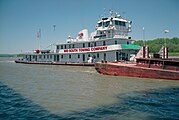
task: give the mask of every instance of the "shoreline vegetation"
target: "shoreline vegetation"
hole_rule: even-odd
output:
[[[168,47],[169,55],[170,56],[174,56],[179,57],[179,38],[170,38],[172,39],[166,38],[159,38],[157,39],[152,40],[148,40],[142,41],[144,40],[138,40],[133,43],[136,45],[142,46],[145,45],[149,46],[149,50],[151,54],[158,53],[158,52],[161,48],[161,47],[165,45],[165,42],[167,47]],[[22,54],[0,54],[0,57],[21,57],[24,55]]]
[[[23,57],[23,54],[0,54],[0,57]]]
[[[168,48],[169,56],[179,56],[179,38],[175,38],[177,37],[173,38],[170,38],[172,39],[166,38],[160,38],[152,40],[148,40],[142,41],[144,40],[138,40],[133,43],[136,45],[142,46],[144,45],[149,46],[149,50],[151,54],[158,53],[159,51],[162,47],[163,46],[165,46],[165,43]]]

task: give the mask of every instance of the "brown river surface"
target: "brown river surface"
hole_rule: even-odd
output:
[[[179,81],[165,80],[149,79],[126,77],[119,77],[102,75],[97,73],[93,67],[66,66],[50,65],[37,65],[17,64],[10,60],[0,58],[0,118],[7,119],[26,119],[30,118],[37,119],[117,119],[136,120],[143,119],[147,120],[160,119],[179,119],[179,98]]]

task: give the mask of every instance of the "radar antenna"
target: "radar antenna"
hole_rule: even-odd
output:
[[[110,10],[110,16],[114,15],[113,14],[113,12],[110,8],[109,12]]]

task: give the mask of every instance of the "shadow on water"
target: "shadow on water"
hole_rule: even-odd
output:
[[[81,112],[75,112],[71,114],[56,115],[49,112],[33,102],[25,98],[10,88],[8,86],[4,85],[0,82],[0,116],[3,120],[22,119],[40,119],[44,120],[49,119],[55,119],[59,120],[68,119],[68,120],[81,119],[89,120],[94,119],[108,119],[113,120],[117,119],[136,120],[142,119],[147,120],[172,120],[179,119],[179,88],[156,89],[153,89],[149,91],[136,92],[132,92],[124,95],[124,94],[116,96],[119,100],[115,104],[103,106],[96,108],[85,110]]]

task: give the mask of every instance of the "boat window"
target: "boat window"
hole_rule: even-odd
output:
[[[50,55],[50,59],[52,59],[52,55]]]
[[[85,60],[85,54],[83,54],[83,63]]]
[[[124,22],[119,21],[115,21],[115,25],[124,26],[126,26],[126,23]]]
[[[45,54],[44,56],[44,60],[46,58]]]
[[[71,47],[71,45],[69,45],[69,50]]]
[[[117,44],[117,40],[116,39],[115,44]]]
[[[126,26],[125,22],[122,22],[122,26]]]
[[[99,53],[97,53],[97,58],[99,58]]]
[[[49,55],[47,55],[47,59],[49,59]]]
[[[63,45],[61,45],[61,49],[63,49]]]
[[[78,58],[80,58],[80,54],[78,54]]]
[[[109,26],[110,22],[111,21],[106,21],[108,22],[104,22],[104,26],[107,27]]]
[[[66,46],[65,44],[65,48],[66,50]]]
[[[59,45],[57,45],[57,49],[59,49]]]
[[[74,44],[73,43],[72,48],[74,48]]]
[[[102,26],[102,22],[100,22],[99,24],[98,22],[98,27],[101,27]]]
[[[41,59],[41,55],[40,54],[39,59]]]
[[[88,43],[88,47],[90,47],[90,43]]]
[[[106,61],[106,53],[104,53],[104,61]]]
[[[94,46],[96,46],[96,42],[94,42]]]
[[[59,55],[57,55],[57,62],[59,62]]]
[[[69,59],[71,59],[71,55],[69,55]]]
[[[103,46],[107,45],[106,44],[105,40],[104,42],[103,40]]]
[[[107,20],[109,18],[105,17],[107,18],[102,18],[102,20]]]
[[[56,55],[54,55],[54,61],[56,61]]]
[[[61,59],[63,59],[63,55],[61,55]]]
[[[115,21],[115,25],[119,25],[119,22],[121,21]]]
[[[83,43],[83,49],[85,47],[85,43]]]

